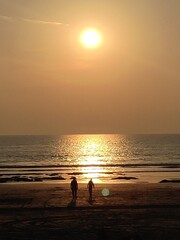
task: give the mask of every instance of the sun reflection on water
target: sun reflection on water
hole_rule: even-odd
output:
[[[114,171],[121,171],[117,168],[115,169],[108,165],[115,165],[124,162],[124,155],[128,150],[125,136],[115,135],[66,135],[61,142],[59,150],[60,154],[62,152],[65,157],[65,163],[71,167],[72,167],[69,173],[76,174],[79,180],[83,181],[87,181],[88,179],[92,178],[94,182],[101,182],[105,179],[112,179]]]
[[[86,179],[90,179],[92,178],[94,182],[101,182],[100,177],[102,174],[101,175],[102,169],[102,167],[82,167],[81,170],[83,174],[83,177]]]
[[[106,170],[104,166],[100,166],[106,164],[106,161],[105,156],[110,154],[109,149],[107,145],[107,140],[105,135],[90,135],[88,138],[86,134],[86,136],[82,136],[84,137],[84,141],[82,141],[81,149],[82,155],[86,157],[79,159],[79,164],[84,165],[86,167],[82,167],[81,170],[85,179],[89,179],[92,178],[94,182],[101,182],[100,178],[102,177]]]

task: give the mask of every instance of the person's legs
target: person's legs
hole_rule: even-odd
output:
[[[74,193],[74,189],[72,189],[72,198],[74,199],[75,194]]]
[[[92,198],[92,188],[89,188],[89,197]]]
[[[74,197],[77,198],[77,189],[75,189],[74,192]]]

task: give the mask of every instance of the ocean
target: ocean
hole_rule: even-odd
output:
[[[71,177],[75,176],[79,182],[86,182],[91,178],[97,183],[118,183],[157,183],[163,180],[175,181],[180,179],[180,135],[124,135],[114,134],[100,135],[72,135],[50,136],[0,136],[0,183],[45,182],[70,182]]]

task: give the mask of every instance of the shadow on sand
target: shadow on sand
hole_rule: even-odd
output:
[[[95,200],[90,197],[91,198],[87,199],[87,202],[91,205],[93,205],[95,202]]]
[[[67,207],[70,208],[75,208],[76,206],[76,199],[72,199],[68,204]]]

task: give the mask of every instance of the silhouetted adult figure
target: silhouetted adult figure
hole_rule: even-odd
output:
[[[72,180],[70,185],[72,193],[73,200],[77,198],[78,182],[77,184],[77,182],[76,177],[72,177],[73,180]]]
[[[87,187],[89,191],[89,198],[92,199],[92,188],[94,188],[95,187],[93,182],[92,179],[93,178],[91,178],[87,185]]]

